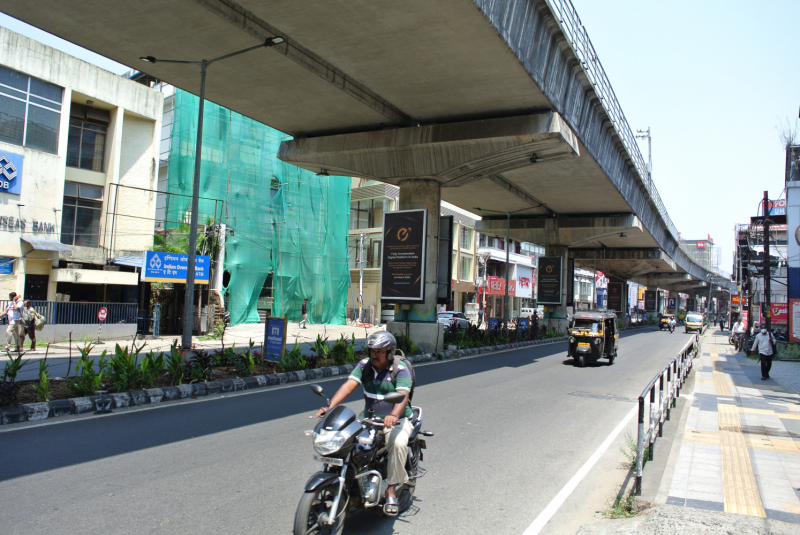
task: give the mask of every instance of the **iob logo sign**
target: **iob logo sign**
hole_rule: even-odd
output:
[[[21,185],[23,166],[23,156],[12,153],[0,153],[0,191],[15,194],[19,194],[21,189]]]

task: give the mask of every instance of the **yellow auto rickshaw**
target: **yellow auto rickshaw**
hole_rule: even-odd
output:
[[[601,358],[607,358],[610,366],[613,362],[617,355],[619,336],[616,313],[604,311],[587,311],[575,314],[570,323],[568,353],[574,360],[574,364],[579,367],[584,367],[587,361],[595,361]]]

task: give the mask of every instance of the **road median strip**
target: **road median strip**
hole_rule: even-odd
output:
[[[37,421],[66,415],[102,412],[183,399],[276,386],[299,382],[318,380],[341,375],[349,375],[356,365],[347,364],[304,370],[196,383],[115,393],[105,393],[92,396],[23,404],[18,406],[0,407],[0,425],[5,425]],[[516,349],[566,342],[569,336],[518,342],[501,345],[446,351],[437,355],[428,352],[407,357],[413,364],[483,355]],[[642,329],[653,325],[645,325],[619,329],[625,331]]]

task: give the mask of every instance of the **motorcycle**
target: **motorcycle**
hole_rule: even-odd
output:
[[[306,435],[313,437],[313,446],[316,453],[315,459],[322,463],[322,469],[311,476],[307,482],[296,511],[293,531],[294,535],[338,535],[342,533],[345,517],[361,510],[372,510],[382,515],[387,485],[387,461],[384,440],[382,419],[374,416],[374,412],[370,409],[366,418],[359,419],[354,411],[343,405],[339,405],[326,413],[314,430],[306,431]],[[412,406],[411,422],[413,427],[408,444],[409,452],[405,467],[410,481],[397,487],[398,513],[403,512],[411,505],[417,480],[426,474],[426,470],[420,466],[426,444],[424,437],[435,436],[431,431],[420,431],[422,423],[422,409]],[[406,400],[403,393],[396,392],[385,395],[384,401],[395,405]],[[329,408],[331,403],[325,396],[321,385],[310,385],[314,393],[325,398]]]

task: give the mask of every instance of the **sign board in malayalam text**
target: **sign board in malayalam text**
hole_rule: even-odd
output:
[[[428,213],[426,209],[384,212],[383,231],[383,243],[381,269],[381,300],[388,302],[424,302],[425,292],[425,271]]]

